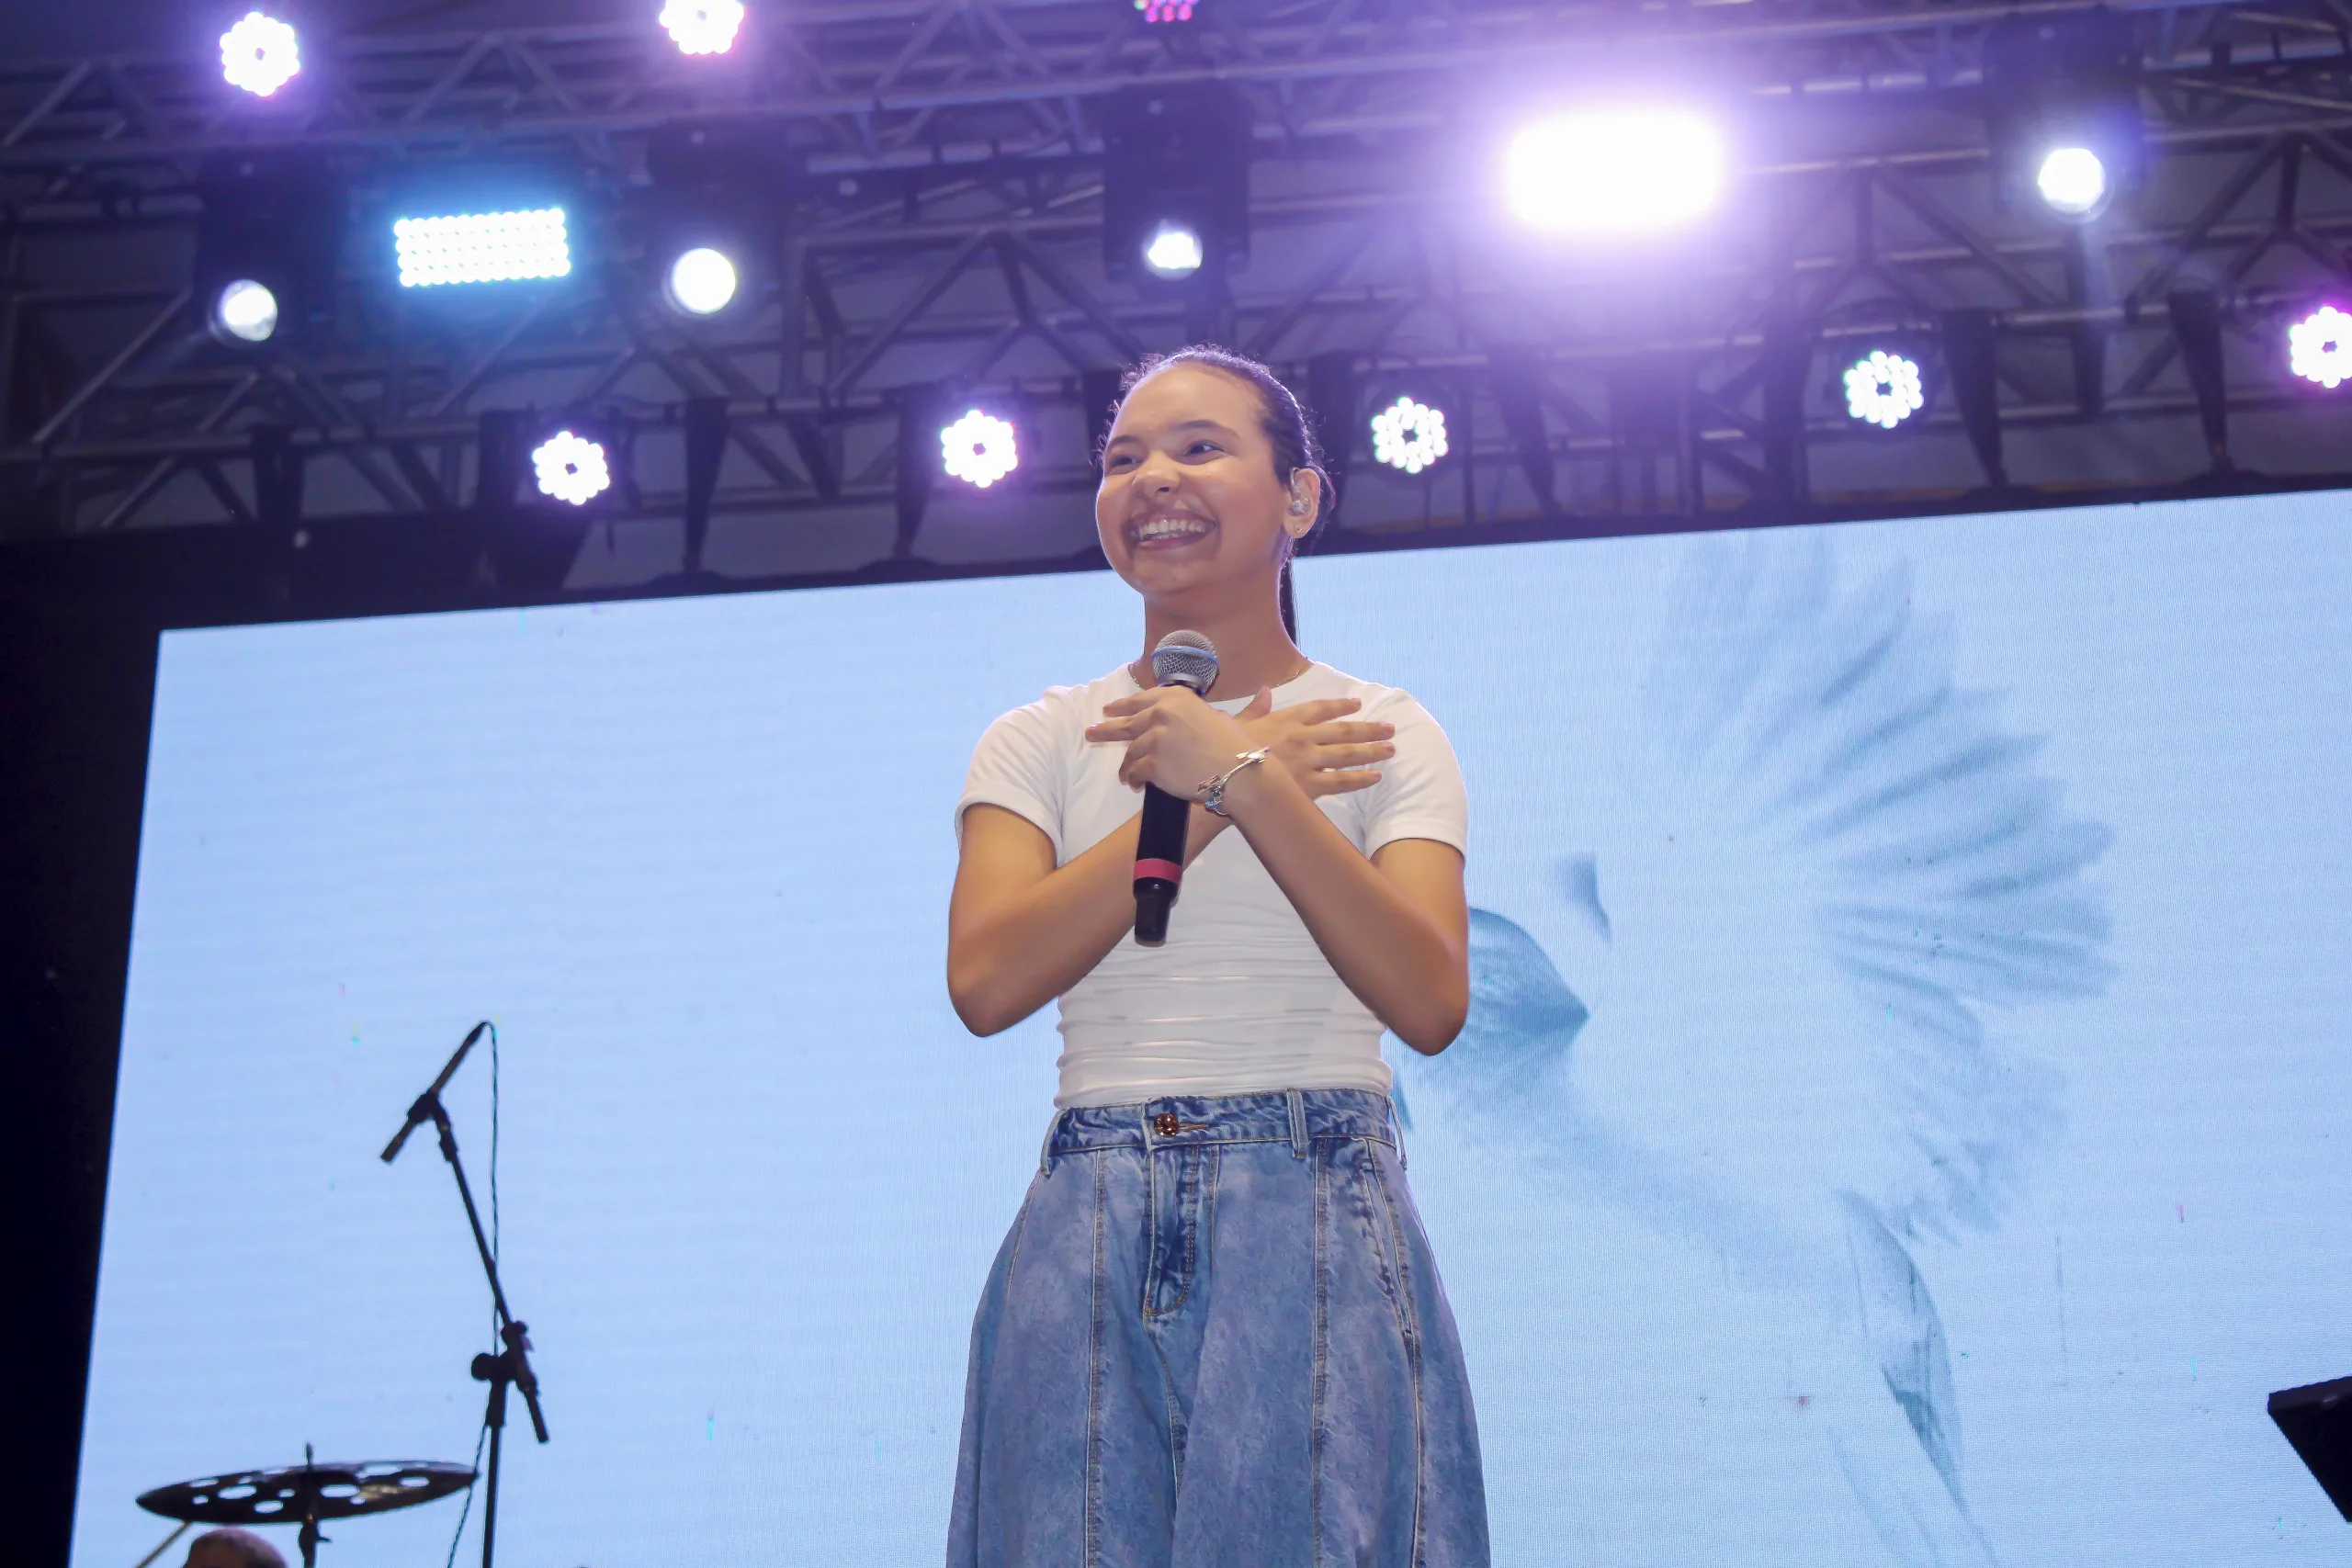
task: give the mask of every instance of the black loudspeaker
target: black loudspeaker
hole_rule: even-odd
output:
[[[2352,1377],[2272,1393],[2268,1399],[2268,1412],[2345,1519],[2352,1523]]]
[[[1241,265],[1249,255],[1249,175],[1254,113],[1249,101],[1237,88],[1217,82],[1126,92],[1097,101],[1104,145],[1103,239],[1105,268],[1113,278],[1127,278],[1141,271],[1141,252],[1161,222],[1176,222],[1193,229],[1203,242],[1204,275]]]

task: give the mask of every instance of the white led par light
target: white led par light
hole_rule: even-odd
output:
[[[1924,408],[1926,400],[1921,364],[1906,355],[1883,349],[1874,349],[1850,365],[1842,375],[1849,416],[1860,423],[1891,432]]]
[[[1166,220],[1159,224],[1145,243],[1141,257],[1144,266],[1153,276],[1171,280],[1190,276],[1203,266],[1205,254],[1201,236],[1194,227],[1179,221]]]
[[[1015,427],[1009,422],[974,407],[940,432],[944,468],[949,476],[985,491],[1014,470],[1019,461]]]
[[[2295,375],[2330,391],[2352,378],[2352,315],[2332,305],[2324,305],[2289,328],[2290,367]]]
[[[229,281],[215,295],[209,310],[209,323],[216,338],[233,346],[259,344],[269,340],[277,329],[280,310],[275,294],[266,284],[247,277]]]
[[[697,317],[713,315],[726,309],[737,297],[741,279],[735,262],[724,251],[709,245],[697,245],[677,254],[664,271],[663,292],[670,304],[684,314]]]
[[[293,79],[300,70],[298,34],[291,25],[256,10],[248,13],[221,34],[219,41],[223,78],[229,85],[261,97],[269,97]]]
[[[538,208],[398,218],[392,225],[399,279],[402,288],[428,288],[460,284],[559,278],[571,274],[572,260],[565,209],[551,205]]]
[[[1374,416],[1370,424],[1374,457],[1384,465],[1408,475],[1418,475],[1447,455],[1449,448],[1444,412],[1405,394]]]
[[[732,48],[747,13],[741,0],[667,0],[657,19],[683,54],[693,56],[725,53]]]
[[[610,488],[613,479],[605,446],[566,427],[554,433],[530,453],[537,488],[544,495],[577,507],[583,505]]]
[[[2112,193],[2112,182],[2105,162],[2089,146],[2064,145],[2051,148],[2040,161],[2035,176],[2036,192],[2052,211],[2065,218],[2086,221],[2103,211]]]

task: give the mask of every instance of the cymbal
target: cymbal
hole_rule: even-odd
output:
[[[218,1475],[158,1487],[138,1496],[140,1507],[163,1517],[210,1526],[297,1523],[309,1517],[322,1521],[393,1510],[432,1501],[471,1485],[477,1473],[468,1465],[442,1461],[329,1461]]]

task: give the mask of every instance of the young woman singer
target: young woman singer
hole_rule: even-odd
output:
[[[1096,522],[1110,565],[1143,598],[1143,659],[1003,716],[980,739],[958,807],[960,858],[950,913],[948,982],[956,1011],[977,1034],[995,1033],[1059,998],[1061,1084],[1037,1174],[990,1272],[976,1318],[948,1551],[950,1568],[1485,1568],[1488,1542],[1473,1407],[1455,1331],[1405,1178],[1378,1048],[1383,1026],[1424,1054],[1449,1044],[1467,1009],[1464,787],[1444,734],[1411,697],[1308,660],[1290,633],[1288,558],[1318,518],[1327,483],[1297,400],[1265,367],[1211,348],[1149,360],[1130,378],[1104,448]],[[1197,804],[1191,808],[1184,881],[1164,947],[1139,948],[1131,934],[1140,788],[1148,783]],[[1148,651],[1176,628],[1205,634],[1220,660],[1207,696],[1154,682]]]

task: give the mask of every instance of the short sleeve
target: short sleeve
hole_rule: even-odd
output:
[[[1467,855],[1468,817],[1466,788],[1456,757],[1446,734],[1426,709],[1406,693],[1395,692],[1376,703],[1363,716],[1395,725],[1395,755],[1381,767],[1382,780],[1365,792],[1363,852],[1368,857],[1388,843],[1402,839],[1429,839],[1450,845]]]
[[[959,842],[966,811],[974,805],[988,804],[1013,812],[1039,828],[1052,840],[1057,864],[1063,852],[1063,803],[1069,748],[1063,738],[1054,693],[1046,698],[1005,714],[990,724],[977,746],[955,814],[955,826]]]

